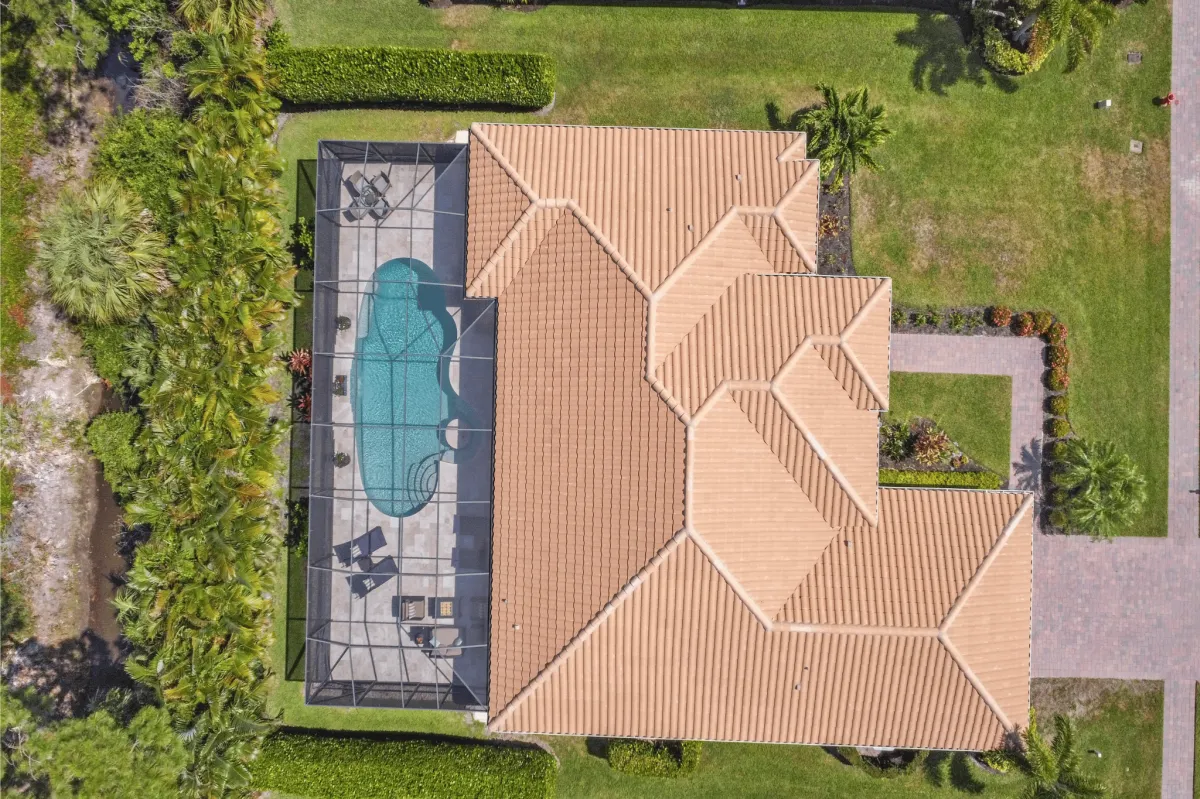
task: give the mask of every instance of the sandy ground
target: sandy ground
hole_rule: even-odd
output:
[[[40,300],[31,308],[29,328],[35,339],[22,347],[22,355],[34,363],[21,374],[6,433],[6,454],[17,473],[17,498],[3,556],[24,588],[33,616],[35,637],[43,644],[55,644],[82,633],[88,626],[91,586],[89,539],[97,506],[96,465],[83,438],[87,422],[99,407],[102,394],[100,381],[83,355],[78,338],[45,300]]]

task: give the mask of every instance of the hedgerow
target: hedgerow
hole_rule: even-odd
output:
[[[1003,480],[998,474],[988,471],[965,471],[961,472],[941,471],[907,471],[892,469],[879,469],[879,485],[898,486],[967,488],[992,490],[1001,488]]]
[[[703,744],[698,741],[655,741],[623,738],[610,740],[607,745],[607,758],[611,768],[622,773],[641,776],[674,777],[686,776],[694,771],[698,765]]]
[[[276,47],[268,51],[268,62],[278,78],[277,95],[294,104],[335,104],[385,102],[403,102],[451,105],[496,105],[535,108],[546,106],[553,100],[555,81],[553,60],[544,54],[464,51],[394,47],[318,47],[304,48]]]
[[[456,799],[460,797],[504,797],[508,799],[546,799],[553,796],[558,766],[551,755],[540,749],[440,740],[401,740],[343,736],[329,737],[283,730],[267,738],[252,766],[252,785],[255,790],[306,796],[310,799],[390,799],[401,796],[417,799]]]

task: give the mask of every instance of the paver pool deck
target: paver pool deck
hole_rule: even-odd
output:
[[[1166,538],[1120,538],[1104,543],[1077,536],[1040,535],[1035,538],[1031,676],[1162,680],[1164,684],[1164,740],[1162,788],[1163,799],[1191,799],[1194,795],[1196,683],[1200,680],[1200,330],[1200,4],[1192,0],[1174,0],[1172,88],[1179,102],[1171,111],[1171,271],[1168,529]],[[1012,487],[1034,487],[1027,451],[1040,457],[1041,421],[1040,342],[1005,337],[898,335],[892,337],[892,368],[896,371],[1008,374],[1013,377],[1012,448]]]

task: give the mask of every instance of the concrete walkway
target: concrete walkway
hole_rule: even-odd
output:
[[[925,372],[994,375],[1005,375],[1012,378],[1012,395],[1009,487],[1033,490],[1037,488],[1041,473],[1043,406],[1045,395],[1041,380],[1044,370],[1042,359],[1044,344],[1040,339],[990,336],[961,336],[914,334],[893,334],[891,341],[891,370],[895,372]]]

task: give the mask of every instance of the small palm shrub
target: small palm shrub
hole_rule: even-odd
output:
[[[894,309],[891,313],[891,323],[893,327],[900,327],[907,323],[908,319],[908,315],[905,311],[898,309]]]
[[[888,423],[881,426],[880,437],[880,451],[885,457],[894,461],[901,461],[909,456],[911,435],[907,425],[899,423]]]
[[[1128,455],[1120,453],[1112,442],[1072,439],[1063,446],[1059,459],[1059,467],[1052,476],[1055,487],[1066,492],[1062,506],[1072,529],[1098,537],[1110,537],[1127,528],[1141,512],[1146,500],[1146,485],[1144,477]]]
[[[1051,46],[1065,44],[1067,51],[1067,71],[1074,70],[1086,55],[1090,54],[1099,40],[1102,29],[1117,19],[1114,6],[1104,0],[1047,0],[1041,13],[1046,21],[1048,30],[1048,42]]]
[[[1033,335],[1035,329],[1033,315],[1028,312],[1023,312],[1015,317],[1013,324],[1014,333],[1019,336],[1028,336]]]
[[[913,455],[918,462],[924,465],[933,466],[948,462],[953,450],[953,445],[947,434],[935,425],[928,422],[919,429],[913,439],[912,448]]]
[[[37,259],[47,274],[53,300],[74,318],[99,324],[109,324],[130,320],[140,315],[147,301],[168,286],[164,269],[166,241],[154,228],[149,213],[138,208],[133,199],[114,181],[102,180],[84,191],[80,196],[65,193],[41,229],[42,245]]]
[[[1074,721],[1063,715],[1054,716],[1055,736],[1052,744],[1045,740],[1037,724],[1035,714],[1031,709],[1029,726],[1022,733],[1024,752],[1019,762],[1028,783],[1023,796],[1035,799],[1068,799],[1074,797],[1099,799],[1108,795],[1106,785],[1082,771],[1082,757],[1078,748],[1077,733]]]
[[[1002,328],[1007,326],[1011,323],[1013,315],[1011,309],[1005,306],[994,306],[988,310],[988,321],[994,327]]]

